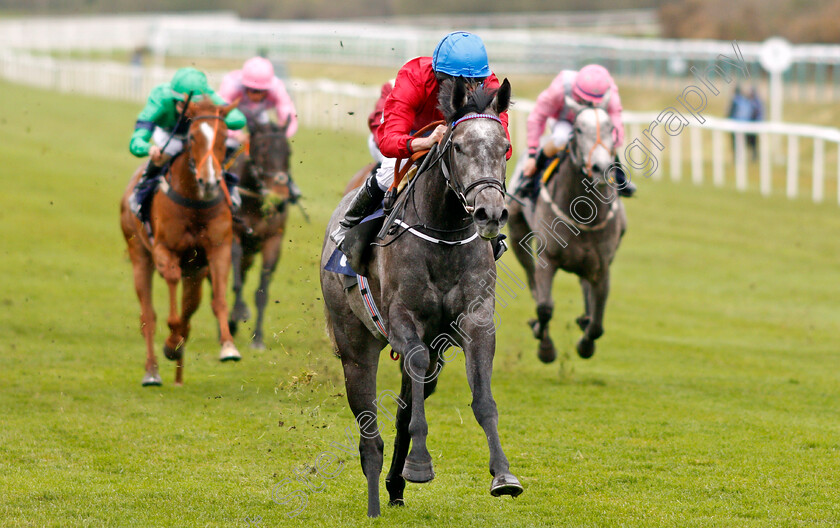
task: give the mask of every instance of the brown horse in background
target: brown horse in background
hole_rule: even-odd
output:
[[[249,155],[237,158],[232,170],[241,178],[240,189],[242,203],[240,214],[245,227],[242,234],[235,238],[232,246],[233,288],[236,297],[229,321],[231,333],[236,333],[238,322],[250,319],[249,309],[242,298],[242,289],[246,273],[253,264],[257,254],[262,253],[262,264],[260,272],[260,282],[255,294],[257,317],[250,347],[257,349],[265,348],[263,336],[263,321],[268,298],[268,287],[281,255],[282,243],[288,214],[290,194],[289,163],[291,151],[286,134],[287,123],[283,126],[273,123],[249,123],[251,133]]]
[[[212,283],[212,308],[219,322],[222,361],[241,359],[228,328],[228,312],[225,295],[231,263],[232,217],[227,201],[228,196],[221,165],[225,152],[226,125],[224,119],[236,105],[217,106],[207,99],[197,103],[190,103],[184,115],[191,121],[183,152],[173,159],[165,182],[161,183],[153,198],[150,211],[152,239],[128,207],[128,199],[144,168],[138,168],[121,200],[121,226],[132,262],[135,286],[141,307],[141,330],[146,342],[147,355],[143,385],[162,385],[153,348],[156,319],[152,301],[152,275],[155,268],[167,282],[169,293],[169,316],[167,320],[171,332],[163,346],[164,356],[177,362],[175,384],[182,385],[184,345],[189,335],[191,317],[200,303],[203,279],[209,275]],[[179,316],[177,305],[177,285],[183,279],[182,310]]]

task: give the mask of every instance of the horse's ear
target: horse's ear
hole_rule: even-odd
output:
[[[500,114],[508,110],[510,105],[511,93],[511,87],[507,78],[505,78],[495,96],[494,107],[497,113]]]
[[[565,96],[565,106],[576,114],[583,110],[585,106],[575,101],[571,96]]]
[[[187,118],[191,119],[194,118],[197,112],[197,106],[194,102],[190,101],[187,105],[186,109],[184,110],[184,114]]]
[[[238,97],[229,104],[223,107],[222,108],[221,113],[223,117],[227,117],[227,116],[233,109],[237,108],[241,99],[242,98]]]
[[[454,80],[455,84],[452,91],[451,104],[453,110],[457,112],[459,110],[466,104],[466,97],[467,91],[466,86],[466,82],[463,77],[459,76]]]

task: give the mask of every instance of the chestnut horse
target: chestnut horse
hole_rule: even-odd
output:
[[[190,124],[183,152],[174,158],[168,173],[153,197],[150,211],[152,239],[128,207],[128,199],[143,170],[143,166],[135,172],[122,198],[120,219],[133,267],[134,283],[141,307],[141,331],[145,339],[147,352],[143,385],[162,385],[153,348],[156,319],[152,301],[152,275],[155,268],[167,282],[169,294],[169,316],[167,321],[171,332],[163,346],[164,356],[177,362],[175,384],[182,385],[184,345],[189,335],[191,317],[200,303],[203,279],[209,275],[212,285],[212,307],[219,324],[221,347],[220,361],[239,360],[241,356],[234,345],[228,325],[228,311],[225,296],[231,262],[232,218],[227,199],[229,195],[224,182],[221,161],[224,157],[227,128],[224,119],[236,105],[217,106],[207,99],[197,103],[190,103],[185,112]],[[176,297],[178,284],[183,278],[182,309],[179,316]]]

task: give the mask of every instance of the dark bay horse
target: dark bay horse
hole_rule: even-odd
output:
[[[290,192],[289,181],[289,162],[291,151],[286,134],[286,127],[271,123],[260,124],[250,124],[250,153],[248,157],[239,156],[232,170],[241,178],[240,189],[242,200],[240,215],[246,228],[242,234],[235,238],[232,246],[233,288],[236,296],[230,322],[231,331],[235,334],[238,322],[250,319],[249,310],[242,297],[243,281],[258,252],[263,254],[259,285],[255,293],[255,304],[257,308],[257,317],[250,347],[260,349],[265,348],[263,336],[263,323],[268,297],[269,284],[280,258],[282,242],[288,214]]]
[[[351,198],[347,195],[334,213],[327,228],[322,251],[321,280],[328,334],[343,365],[348,401],[359,427],[361,464],[368,483],[368,516],[379,516],[379,478],[383,463],[383,442],[378,432],[376,379],[380,352],[390,343],[394,353],[401,355],[402,383],[397,414],[394,454],[386,482],[391,505],[403,505],[405,482],[429,482],[434,476],[431,457],[425,443],[428,430],[423,401],[435,391],[437,377],[446,358],[443,354],[450,346],[464,353],[474,415],[484,431],[490,449],[491,495],[518,495],[523,489],[510,470],[497,432],[498,414],[490,385],[495,347],[495,263],[489,239],[497,235],[507,219],[503,192],[508,140],[498,116],[508,108],[511,88],[506,79],[497,92],[466,86],[461,79],[442,83],[439,102],[449,127],[430,169],[414,179],[416,184],[402,195],[401,221],[413,229],[389,236],[379,246],[373,245],[368,266],[369,288],[381,312],[381,321],[389,336],[386,341],[366,313],[358,287],[345,290],[344,277],[322,269],[336,247],[327,234],[334,230]],[[437,244],[421,237],[439,239]]]
[[[610,186],[614,150],[611,121],[605,110],[608,97],[597,108],[585,107],[567,97],[565,103],[577,113],[568,154],[556,173],[541,190],[533,211],[514,201],[509,204],[511,215],[509,226],[514,253],[526,271],[530,288],[537,305],[537,319],[529,322],[535,337],[540,340],[538,357],[547,364],[556,358],[556,351],[549,334],[548,325],[553,313],[552,284],[556,270],[561,269],[578,275],[584,298],[584,312],[576,321],[583,334],[576,346],[581,358],[590,358],[595,352],[595,341],[604,333],[603,320],[610,283],[610,266],[627,226],[625,211],[617,193]]]
[[[164,344],[164,356],[177,362],[175,384],[182,385],[184,345],[190,333],[190,319],[200,303],[202,283],[209,273],[212,285],[212,307],[219,324],[221,346],[220,361],[237,360],[241,357],[233,342],[228,325],[228,311],[225,296],[231,263],[232,221],[221,165],[227,128],[224,119],[236,105],[217,106],[207,99],[197,103],[190,103],[185,114],[191,121],[183,153],[173,160],[165,182],[156,190],[151,207],[152,242],[128,206],[128,199],[144,168],[139,168],[132,178],[121,202],[121,225],[133,267],[135,287],[141,306],[141,330],[146,342],[147,355],[143,385],[162,385],[153,348],[156,318],[152,302],[152,275],[155,268],[167,282],[169,293],[169,316],[167,321],[171,332]],[[182,311],[178,313],[177,290],[178,282],[183,282]]]

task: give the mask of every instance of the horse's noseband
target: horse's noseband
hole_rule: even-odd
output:
[[[496,189],[504,196],[505,190],[504,181],[497,178],[487,177],[477,179],[465,187],[463,185],[459,179],[452,177],[456,174],[450,172],[449,166],[452,165],[452,136],[457,125],[464,121],[473,119],[484,118],[494,120],[501,124],[503,123],[499,117],[491,114],[469,114],[454,121],[451,126],[443,147],[440,159],[442,171],[449,187],[456,195],[467,213],[472,214],[475,208],[475,205],[469,205],[466,197],[469,192],[476,188],[476,194],[487,188],[492,188]]]

